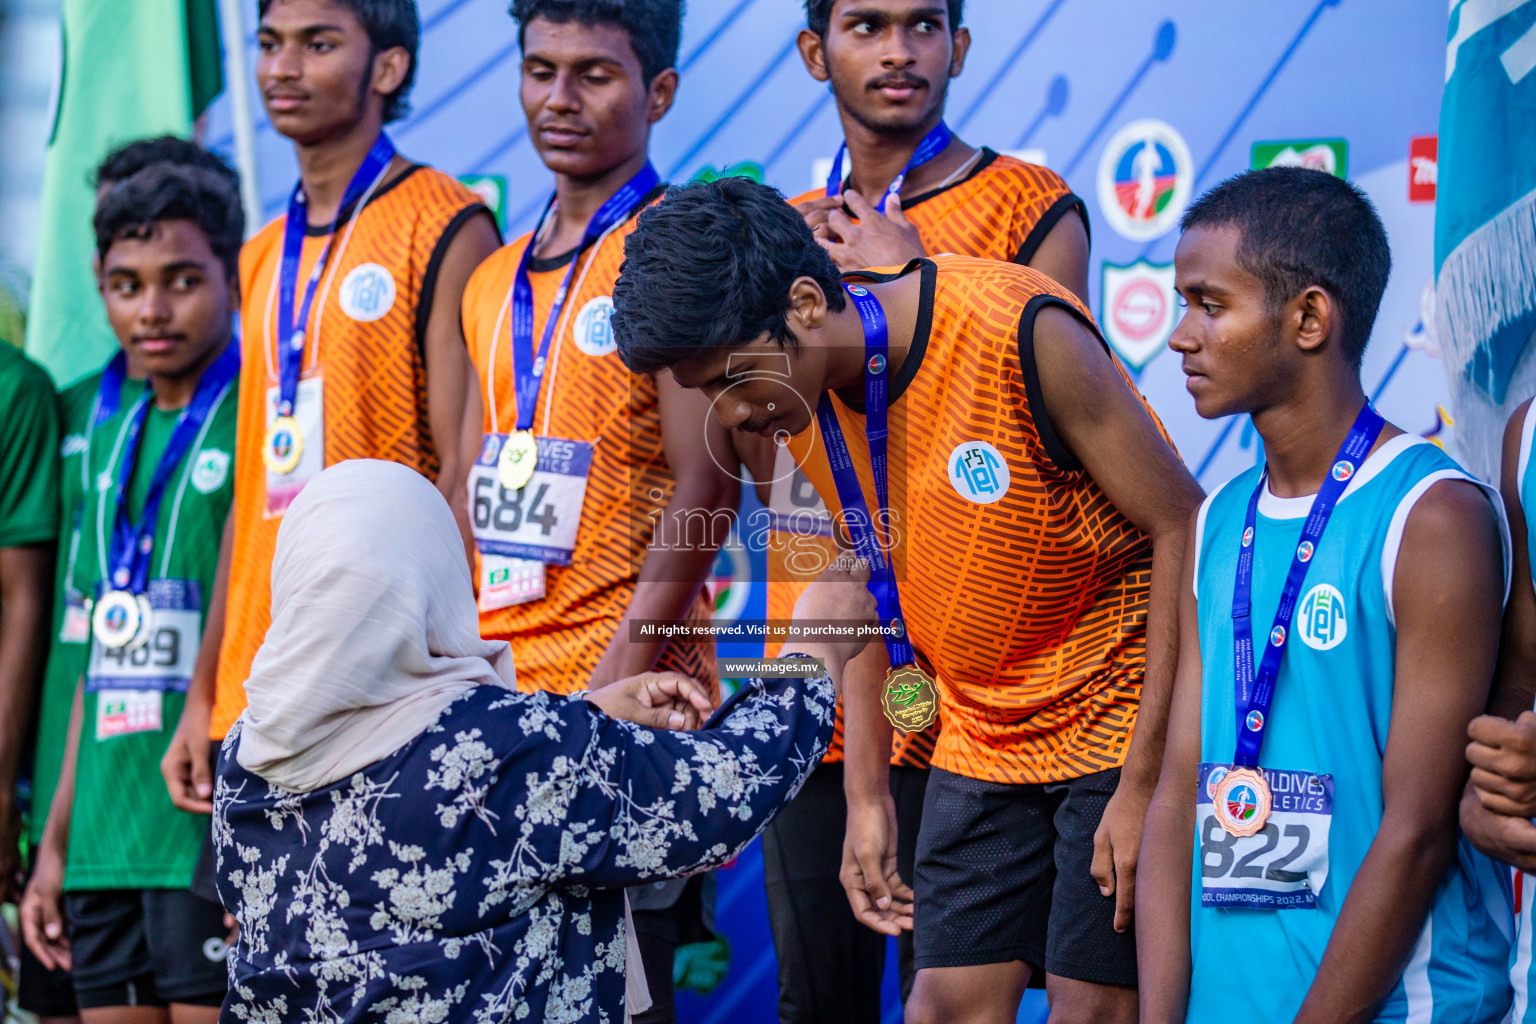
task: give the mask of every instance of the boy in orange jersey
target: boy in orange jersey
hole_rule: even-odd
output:
[[[638,632],[647,623],[709,624],[712,612],[702,587],[740,499],[728,432],[710,416],[708,398],[680,387],[667,375],[632,375],[619,358],[609,329],[610,295],[636,215],[665,189],[647,158],[651,126],[668,112],[675,92],[682,5],[676,0],[519,0],[511,6],[523,52],[521,97],[532,141],[555,178],[555,192],[535,230],[493,254],[473,275],[464,295],[462,318],[485,409],[483,429],[462,451],[471,468],[467,503],[476,540],[482,635],[512,643],[520,689],[565,692],[596,688],[657,667],[715,684],[714,649],[710,640],[652,641]],[[677,944],[706,938],[704,878],[643,887],[630,895],[653,1004],[640,1023],[671,1020],[673,955]]]
[[[971,41],[960,0],[806,0],[807,27],[799,35],[800,53],[811,76],[832,88],[846,144],[831,181],[792,200],[841,270],[900,265],[915,257],[941,252],[1015,262],[1042,271],[1086,303],[1089,243],[1085,205],[1053,171],[965,143],[943,123],[948,82],[962,72]],[[885,937],[862,927],[843,904],[839,871],[846,814],[841,720],[830,752],[794,801],[764,834],[765,882],[779,971],[781,1024],[834,1019],[856,1024],[881,1020],[879,994],[886,947]],[[759,483],[759,496],[770,512],[766,547],[768,620],[788,620],[798,596],[815,576],[797,572],[798,554],[833,545],[830,538],[793,530],[823,522],[825,510],[787,448],[739,431],[732,438]],[[928,765],[942,721],[923,731],[899,737],[892,753],[890,778],[899,826],[898,864],[910,878]],[[898,942],[903,998],[912,984],[912,934],[903,933]]]
[[[248,241],[241,255],[243,361],[234,499],[203,644],[181,719],[161,767],[175,803],[185,810],[209,814],[212,788],[209,739],[220,740],[245,707],[243,684],[270,622],[270,565],[282,513],[306,482],[326,466],[354,457],[397,461],[431,477],[458,508],[468,468],[460,458],[463,438],[479,417],[478,394],[457,313],[469,274],[500,242],[492,216],[472,192],[447,175],[396,155],[383,125],[404,115],[415,70],[420,25],[414,0],[260,0],[258,82],[273,127],[294,142],[301,174],[286,213]]]
[[[916,981],[907,1008],[908,1021],[1011,1021],[1032,971],[1044,969],[1054,1012],[1073,1020],[1135,1021],[1135,950],[1129,922],[1141,824],[1159,770],[1174,658],[1177,587],[1189,517],[1199,490],[1077,298],[1029,267],[955,255],[918,260],[889,272],[859,271],[843,281],[803,220],[771,189],[738,179],[679,188],[639,219],[614,296],[615,339],[636,372],[670,368],[678,382],[708,394],[722,423],[735,430],[785,438],[855,550],[878,569],[872,583],[887,631],[885,649],[864,658],[845,689],[849,824],[844,882],[858,919],[889,935],[914,926]],[[895,871],[894,815],[886,776],[892,726],[923,728],[939,708],[943,718],[918,837],[913,894]]]

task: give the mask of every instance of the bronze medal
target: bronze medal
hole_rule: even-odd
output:
[[[910,664],[891,669],[882,688],[882,706],[885,716],[897,730],[906,733],[919,732],[929,727],[938,715],[938,696],[935,683],[922,669]]]
[[[1244,767],[1233,767],[1218,784],[1213,795],[1213,811],[1218,822],[1229,834],[1241,838],[1255,835],[1264,828],[1272,809],[1272,793],[1262,770]]]

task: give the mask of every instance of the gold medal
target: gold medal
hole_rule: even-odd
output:
[[[94,603],[91,614],[92,630],[97,640],[108,648],[116,649],[128,646],[135,638],[143,625],[142,606],[132,593],[126,590],[110,590]]]
[[[1272,809],[1272,793],[1262,770],[1244,767],[1232,767],[1218,784],[1213,795],[1213,808],[1216,819],[1225,831],[1239,838],[1255,835],[1264,828]]]
[[[888,674],[882,690],[882,707],[886,717],[896,729],[904,733],[918,732],[927,728],[937,718],[938,698],[935,682],[920,668],[911,664],[892,669]]]
[[[498,462],[498,476],[501,486],[510,492],[520,490],[530,481],[535,471],[538,459],[537,441],[532,431],[520,430],[508,435],[502,446]]]
[[[293,416],[276,416],[265,436],[262,452],[263,460],[269,471],[281,475],[290,474],[298,465],[303,453],[303,437],[297,421]]]

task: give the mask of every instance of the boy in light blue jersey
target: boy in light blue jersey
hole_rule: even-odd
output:
[[[1497,652],[1510,549],[1496,497],[1432,445],[1382,420],[1365,399],[1358,370],[1391,265],[1385,230],[1368,200],[1349,183],[1320,172],[1280,167],[1248,173],[1219,185],[1188,210],[1176,256],[1176,285],[1190,308],[1173,336],[1197,409],[1204,418],[1247,413],[1264,442],[1265,461],[1211,494],[1195,518],[1181,625],[1180,659],[1162,775],[1146,821],[1137,904],[1143,1022],[1409,1021],[1494,1024],[1511,1003],[1506,968],[1512,922],[1505,874],[1458,833],[1457,804],[1465,778],[1464,728],[1485,706]]]
[[[1467,756],[1473,768],[1461,804],[1461,822],[1466,834],[1480,850],[1517,869],[1513,876],[1517,926],[1509,963],[1513,991],[1512,1024],[1536,1024],[1536,955],[1536,923],[1533,919],[1533,900],[1536,896],[1536,743],[1536,712],[1531,711],[1536,695],[1536,589],[1533,585],[1529,503],[1536,499],[1536,468],[1531,457],[1536,444],[1536,415],[1529,400],[1517,408],[1505,428],[1500,487],[1510,523],[1514,557],[1513,581],[1505,614],[1499,659],[1487,714],[1470,723]]]

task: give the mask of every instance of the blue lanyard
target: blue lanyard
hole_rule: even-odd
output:
[[[907,163],[876,202],[876,209],[883,214],[889,196],[899,193],[907,175],[940,154],[949,144],[953,136],[946,123],[942,121],[929,131],[919,143]],[[844,140],[835,157],[826,183],[826,196],[836,196],[840,194],[843,179],[842,168],[847,146]]]
[[[913,664],[915,660],[902,613],[894,568],[872,520],[830,395],[824,392],[817,407],[817,416],[848,531],[858,555],[871,566],[870,591],[876,600],[881,626],[897,627],[884,637],[892,668]],[[865,336],[865,414],[872,473],[883,527],[889,531],[891,524],[888,478],[888,327],[881,303],[864,286],[845,286],[861,318]]]
[[[1385,421],[1367,402],[1358,415],[1323,484],[1312,503],[1281,594],[1281,598],[1263,654],[1255,671],[1251,616],[1252,570],[1256,536],[1257,507],[1267,480],[1267,467],[1249,501],[1240,546],[1233,597],[1234,657],[1236,679],[1237,739],[1234,764],[1245,767],[1257,767],[1262,741],[1294,612],[1308,568],[1336,505],[1378,437]]]
[[[280,267],[278,322],[279,399],[277,412],[279,416],[292,416],[302,366],[306,334],[313,299],[344,211],[358,202],[390,164],[396,152],[389,137],[382,132],[348,183],[323,249],[307,282],[297,318],[294,314],[296,290],[307,224],[306,199],[300,182],[296,184],[290,198],[284,228],[282,257]]]
[[[623,222],[660,181],[659,174],[648,161],[635,176],[605,201],[589,220],[580,244],[569,264],[549,314],[536,357],[533,351],[533,339],[535,314],[532,287],[529,274],[532,257],[540,233],[557,199],[552,195],[525,247],[513,280],[511,299],[511,356],[517,403],[516,429],[521,432],[531,429],[548,353],[576,267],[584,251],[612,227]]]
[[[126,382],[126,354],[120,349],[111,359],[103,371],[98,390],[93,421],[93,429],[100,426],[115,416],[120,406],[122,388]]]
[[[152,399],[147,395],[131,413],[126,427],[115,480],[115,511],[108,557],[111,587],[144,593],[159,511],[168,484],[216,402],[239,372],[241,361],[239,347],[232,342],[202,374],[192,400],[181,414],[152,476],[138,526],[131,524],[127,509],[128,488],[133,475],[144,425]],[[115,395],[122,385],[122,364],[115,358],[102,376],[99,409],[116,409]]]

